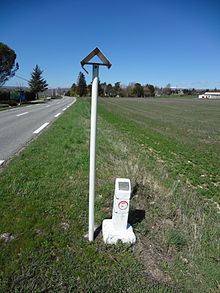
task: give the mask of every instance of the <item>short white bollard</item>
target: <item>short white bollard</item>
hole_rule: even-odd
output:
[[[116,244],[119,239],[124,243],[135,243],[136,239],[135,235],[133,232],[132,226],[128,223],[128,217],[130,200],[131,192],[131,184],[129,179],[123,178],[116,178],[115,185],[114,201],[113,206],[112,219],[105,219],[102,224],[103,238],[104,242],[110,244]]]

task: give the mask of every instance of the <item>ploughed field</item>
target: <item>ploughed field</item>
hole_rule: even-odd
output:
[[[168,172],[174,178],[198,191],[205,196],[219,201],[219,194],[220,178],[219,174],[220,164],[220,100],[200,100],[196,98],[150,98],[146,99],[138,98],[122,98],[120,99],[102,99],[101,104],[103,111],[107,111],[108,120],[110,121],[123,131],[129,133],[130,139],[137,143],[141,144],[151,156],[162,162]]]

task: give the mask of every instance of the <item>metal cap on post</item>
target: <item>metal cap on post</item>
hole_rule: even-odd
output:
[[[99,68],[100,65],[110,68],[112,64],[109,61],[100,50],[97,46],[92,52],[91,52],[80,62],[83,69],[88,73],[83,66],[87,64],[89,65],[93,65],[92,91],[91,115],[91,121],[90,144],[90,160],[89,183],[89,231],[88,235],[89,237],[89,241],[94,241],[94,210],[95,192],[96,158],[96,134],[97,114],[97,110],[98,90]],[[90,62],[91,59],[97,55],[102,63]]]
[[[83,67],[84,70],[84,65],[88,64],[89,65],[96,65],[107,66],[109,69],[112,65],[109,61],[100,50],[100,49],[96,47],[93,51],[92,51],[80,62],[82,67]],[[102,62],[103,63],[99,63],[89,62],[92,58],[96,56],[97,55]]]

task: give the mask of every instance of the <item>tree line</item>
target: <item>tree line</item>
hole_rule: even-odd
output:
[[[166,95],[166,96],[171,95],[195,95],[199,94],[198,90],[192,89],[173,89],[169,83],[164,87],[159,87],[149,84],[142,85],[139,83],[132,82],[127,85],[124,85],[119,82],[113,84],[104,82],[104,83],[99,82],[98,95],[104,97],[150,97]],[[77,82],[72,84],[71,88],[66,93],[66,95],[71,96],[77,96],[81,97],[86,96],[91,96],[92,87],[91,83],[87,85],[84,73],[80,72],[77,79]]]
[[[119,82],[114,83],[113,85],[110,83],[107,84],[106,82],[102,83],[99,80],[99,84],[98,91],[99,96],[108,97],[133,97],[131,96],[138,97],[146,97],[155,96],[155,88],[153,85],[149,84],[144,85],[144,86],[139,83],[131,83],[127,86],[123,85]],[[91,82],[88,86],[85,79],[85,75],[81,72],[80,71],[77,81],[77,83],[73,83],[70,89],[66,94],[66,95],[73,96],[80,96],[78,97],[87,96],[91,96],[92,86]]]

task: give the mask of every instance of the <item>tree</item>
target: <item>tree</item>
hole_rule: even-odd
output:
[[[151,97],[151,91],[149,87],[148,86],[148,85],[144,86],[143,85],[144,97]]]
[[[126,90],[126,96],[129,97],[134,97],[135,95],[134,91],[135,83],[133,82],[131,82],[127,85]]]
[[[87,94],[87,85],[86,83],[84,74],[81,72],[80,71],[78,78],[77,86],[78,84],[77,93],[81,98],[82,96]]]
[[[112,84],[109,83],[107,86],[106,91],[106,95],[109,97],[113,96],[113,88]]]
[[[77,86],[75,83],[73,83],[70,89],[70,96],[75,96],[73,97],[77,96],[78,87]]]
[[[138,97],[143,97],[144,95],[144,91],[142,85],[139,83],[135,83],[134,87],[133,91],[134,89],[134,94]]]
[[[154,87],[155,91],[155,95],[157,96],[161,96],[162,94],[163,89],[158,87],[159,86],[156,86]]]
[[[87,85],[87,94],[86,95],[91,97],[92,95],[92,83],[91,83]]]
[[[0,87],[10,78],[14,76],[16,71],[20,68],[19,67],[18,63],[15,64],[16,55],[15,51],[8,47],[7,45],[0,42]]]
[[[31,80],[28,82],[32,92],[36,95],[38,100],[38,93],[47,90],[47,87],[48,85],[45,79],[43,79],[41,75],[42,75],[43,72],[37,64],[33,71],[31,75]]]
[[[155,89],[153,85],[148,84],[144,86],[143,85],[144,95],[146,97],[151,97],[155,96]]]
[[[115,96],[119,97],[120,95],[121,87],[120,86],[120,82],[116,82],[114,85],[114,92]]]
[[[107,85],[105,81],[104,83],[100,83],[99,85],[101,89],[99,89],[99,96],[106,96],[107,94]]]
[[[103,84],[100,83],[100,80],[98,83],[98,96],[104,96],[104,88]]]
[[[171,88],[171,84],[167,84],[165,88],[163,88],[163,93],[162,91],[163,95],[171,95],[172,91]]]

